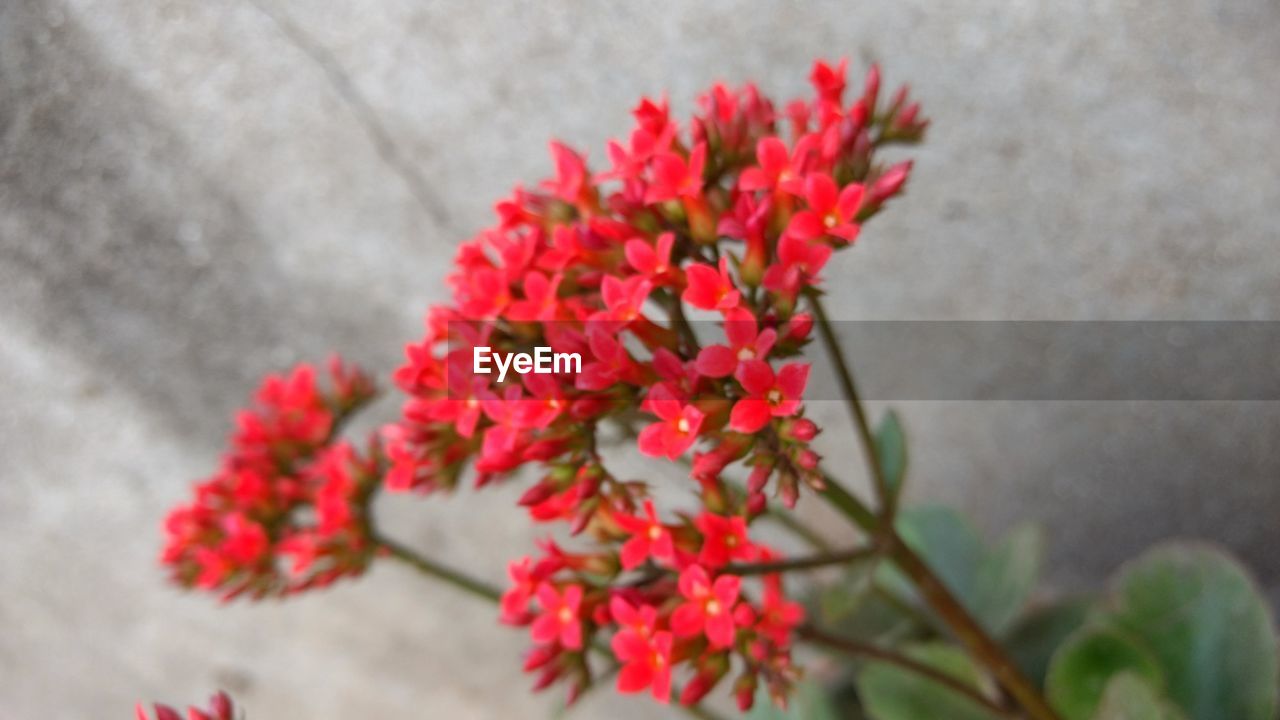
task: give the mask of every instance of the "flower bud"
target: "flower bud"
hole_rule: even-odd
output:
[[[744,713],[750,711],[754,704],[758,683],[755,673],[745,672],[737,678],[734,684],[733,693],[740,711]]]

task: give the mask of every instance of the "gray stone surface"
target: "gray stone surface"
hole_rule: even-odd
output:
[[[891,82],[910,80],[935,123],[908,197],[868,228],[861,245],[834,264],[833,313],[845,318],[1280,319],[1280,6],[1275,1],[862,3],[817,2],[586,4],[559,2],[492,4],[392,0],[376,3],[7,0],[0,5],[0,629],[0,717],[124,717],[135,698],[195,699],[216,685],[235,690],[255,717],[541,717],[552,700],[529,700],[516,660],[525,639],[494,624],[490,611],[387,566],[362,581],[288,603],[223,607],[167,589],[155,565],[161,513],[213,464],[227,417],[262,371],[338,349],[385,372],[419,330],[423,307],[445,297],[441,279],[455,242],[488,221],[488,205],[514,183],[546,173],[545,140],[557,136],[602,156],[602,140],[621,131],[635,97],[667,91],[681,110],[710,79],[754,79],[776,94],[799,92],[815,55],[881,59]],[[1055,584],[1068,589],[1095,582],[1124,558],[1163,536],[1195,534],[1224,542],[1246,557],[1272,591],[1280,585],[1276,519],[1280,506],[1280,411],[1274,404],[1148,403],[905,404],[913,445],[912,497],[961,503],[991,533],[1027,517],[1050,527]],[[504,559],[526,548],[533,534],[511,507],[512,489],[449,500],[397,500],[386,510],[402,537],[499,579]],[[840,407],[814,407],[831,425],[822,445],[838,467],[855,467]],[[653,717],[652,705],[601,695],[580,717]],[[805,507],[817,524],[839,528],[821,508]]]

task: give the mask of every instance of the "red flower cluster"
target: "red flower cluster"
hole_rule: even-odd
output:
[[[607,528],[597,528],[606,538],[621,545],[620,555],[611,549],[572,554],[547,541],[541,559],[524,558],[509,567],[511,585],[500,601],[503,622],[528,626],[535,645],[524,668],[540,673],[535,687],[542,688],[561,678],[571,681],[571,699],[591,682],[585,654],[599,631],[613,630],[609,645],[622,665],[617,686],[622,693],[649,690],[655,698],[666,702],[671,692],[673,666],[685,665],[694,671],[679,698],[684,704],[697,702],[730,672],[735,654],[744,667],[734,686],[740,702],[749,707],[761,676],[767,680],[778,695],[783,695],[794,675],[789,656],[790,632],[804,618],[801,606],[785,598],[779,575],[762,576],[759,599],[752,599],[731,564],[773,558],[771,551],[749,539],[746,518],[740,515],[725,516],[707,511],[673,526],[660,522],[652,502],[645,500],[641,516],[614,511]],[[620,571],[643,570],[633,582],[616,582]]]
[[[814,320],[796,308],[801,294],[815,287],[833,251],[856,241],[862,223],[902,189],[911,163],[882,167],[872,156],[886,142],[918,140],[926,125],[904,91],[881,103],[878,70],[871,69],[860,97],[845,101],[845,68],[819,62],[811,77],[817,96],[778,108],[753,87],[712,87],[684,133],[663,101],[641,100],[629,138],[608,144],[609,169],[593,173],[582,154],[558,142],[551,145],[556,175],[497,204],[498,223],[461,246],[452,276],[453,303],[430,312],[424,341],[410,346],[395,381],[409,396],[400,422],[385,432],[391,488],[424,492],[452,489],[468,466],[481,486],[534,462],[547,469],[521,500],[535,522],[563,521],[598,542],[596,550],[573,554],[549,543],[541,559],[526,558],[510,566],[512,585],[501,603],[504,622],[529,625],[535,646],[525,666],[539,673],[538,688],[567,678],[573,696],[590,682],[586,653],[597,633],[612,632],[611,647],[623,666],[617,685],[625,692],[647,689],[666,700],[674,666],[693,673],[680,699],[691,703],[707,692],[740,660],[736,694],[747,705],[761,677],[782,697],[790,679],[790,630],[800,621],[800,607],[786,599],[778,576],[765,578],[754,596],[725,566],[770,554],[749,538],[747,527],[765,509],[770,483],[789,506],[805,481],[819,487],[818,457],[808,446],[819,429],[801,415],[809,365],[791,361],[807,343]],[[704,509],[690,520],[664,522],[642,484],[611,475],[596,450],[597,427],[607,420],[635,434],[641,454],[677,461],[689,454]],[[501,384],[470,371],[476,346],[513,354],[538,346],[582,356],[582,372],[513,377]],[[719,317],[724,339],[699,337],[686,318],[695,313]],[[724,481],[724,471],[735,463],[751,469],[745,493]]]
[[[204,710],[194,706],[188,706],[187,720],[234,720],[235,716],[234,704],[225,692],[219,692],[210,698],[208,707]],[[155,720],[183,720],[180,712],[169,706],[157,703],[153,706]],[[138,704],[135,709],[136,720],[149,720],[150,716],[143,704]]]
[[[365,381],[337,372],[335,392],[319,394],[308,369],[266,383],[257,409],[244,416],[222,472],[199,487],[196,502],[171,514],[166,558],[179,582],[234,594],[291,591],[361,571],[373,551],[364,517],[372,482],[381,474],[390,491],[451,491],[468,472],[479,487],[536,466],[538,477],[519,500],[535,523],[565,523],[571,534],[594,541],[575,552],[546,540],[540,556],[513,562],[500,613],[504,623],[528,626],[534,645],[525,662],[540,687],[565,680],[573,698],[590,684],[589,650],[608,646],[621,664],[617,688],[668,700],[676,670],[686,677],[679,700],[694,703],[734,672],[733,693],[747,708],[761,682],[782,702],[794,677],[789,648],[802,608],[787,598],[779,575],[748,575],[743,563],[769,562],[775,554],[750,536],[749,527],[767,507],[769,488],[790,507],[804,484],[822,487],[818,455],[808,446],[820,429],[803,414],[809,365],[795,360],[809,341],[814,320],[797,306],[818,284],[832,252],[857,240],[861,224],[903,189],[911,163],[885,166],[874,156],[885,144],[917,141],[927,125],[903,89],[884,103],[873,66],[858,97],[846,101],[845,66],[818,62],[810,76],[816,95],[778,108],[753,86],[710,88],[687,126],[672,119],[666,101],[641,100],[629,138],[608,144],[609,168],[593,172],[580,152],[553,142],[554,176],[497,203],[497,223],[461,245],[450,277],[453,301],[428,312],[426,338],[409,346],[394,381],[408,396],[398,422],[384,429],[378,450],[365,459],[331,437],[338,419],[370,394]],[[650,457],[687,461],[702,506],[692,513],[659,512],[644,483],[611,474],[598,450],[598,434],[607,422]],[[581,371],[513,374],[504,379],[474,372],[473,359],[477,348],[510,355],[541,347],[581,357]],[[750,475],[745,489],[730,482],[726,472],[736,467]],[[696,331],[689,316],[715,319],[715,332]],[[295,567],[286,574],[276,568],[277,555],[292,555]],[[314,507],[316,522],[303,525],[296,510]]]
[[[364,521],[365,507],[382,474],[376,450],[363,457],[347,442],[332,440],[341,420],[373,397],[373,385],[361,370],[345,367],[335,359],[330,365],[331,389],[322,392],[312,367],[302,364],[285,376],[269,376],[257,391],[254,407],[239,413],[230,447],[217,474],[196,486],[194,501],[172,510],[164,522],[168,541],[161,557],[178,584],[219,592],[226,600],[246,592],[253,597],[293,592],[327,584],[344,575],[360,573],[367,564],[373,550]],[[302,517],[309,508],[309,521]]]

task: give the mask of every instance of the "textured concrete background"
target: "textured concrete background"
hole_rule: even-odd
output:
[[[1055,3],[964,2],[610,4],[608,13],[568,1],[504,5],[393,0],[376,3],[3,0],[0,8],[0,718],[123,717],[135,698],[192,699],[219,685],[238,693],[254,717],[540,717],[550,700],[529,701],[515,658],[525,638],[494,626],[491,611],[387,566],[361,582],[287,603],[225,607],[166,589],[154,564],[161,513],[213,464],[227,420],[261,372],[335,348],[386,372],[418,331],[424,306],[445,296],[441,278],[455,242],[488,221],[488,205],[514,183],[547,173],[546,140],[554,135],[602,155],[602,140],[623,130],[634,99],[666,90],[682,111],[711,79],[756,79],[772,93],[798,93],[814,56],[882,60],[890,82],[911,81],[935,123],[908,196],[869,228],[858,248],[835,261],[834,314],[844,318],[1280,319],[1280,4],[1272,0]],[[1195,534],[1220,540],[1244,555],[1277,597],[1280,494],[1280,411],[1274,404],[1176,403],[910,404],[902,408],[914,443],[912,497],[958,502],[994,533],[1027,516],[1050,526],[1055,585],[1066,589],[1097,581],[1124,558],[1162,536]],[[504,559],[526,548],[531,535],[504,490],[449,501],[395,501],[386,511],[402,537],[499,579]],[[824,447],[837,467],[855,467],[839,406],[814,407],[830,424]],[[580,717],[653,717],[653,705],[601,695]],[[815,521],[837,528],[819,508],[807,507]]]

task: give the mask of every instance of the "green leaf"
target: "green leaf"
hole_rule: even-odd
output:
[[[831,699],[822,686],[812,681],[802,681],[797,684],[786,709],[779,708],[772,702],[766,689],[761,686],[752,709],[745,717],[749,720],[839,720],[839,716]]]
[[[1071,636],[1053,656],[1048,672],[1046,686],[1048,700],[1061,714],[1065,720],[1089,720],[1097,709],[1107,686],[1112,677],[1122,672],[1133,673],[1159,687],[1163,681],[1162,671],[1155,657],[1136,639],[1116,628],[1102,625],[1093,625],[1082,628]]]
[[[897,527],[904,540],[921,555],[962,603],[988,631],[996,635],[1003,635],[1024,611],[1038,577],[1043,553],[1043,540],[1040,532],[1031,526],[1019,527],[993,549],[988,549],[976,530],[960,515],[952,509],[935,506],[922,506],[903,510],[898,516]],[[887,570],[882,579],[886,586],[905,597],[915,597],[910,584],[896,572]]]
[[[889,410],[880,423],[875,432],[876,450],[881,469],[890,494],[890,505],[895,507],[903,489],[908,462],[908,455],[905,435],[899,417],[895,411]]]
[[[954,720],[1000,720],[998,716],[957,691],[921,675],[891,664],[873,661],[867,663],[857,677],[857,687],[868,715],[875,720],[921,720],[927,718]],[[991,688],[970,659],[959,649],[949,645],[937,643],[917,645],[906,649],[906,655],[950,675],[979,691],[989,693]]]
[[[1106,687],[1097,711],[1091,720],[1186,720],[1175,705],[1162,696],[1151,684],[1138,675],[1130,672],[1121,672],[1112,678]]]
[[[948,507],[927,505],[908,508],[898,514],[896,524],[899,534],[908,545],[918,552],[949,588],[972,610],[977,580],[977,569],[986,553],[984,542],[970,523],[962,515]],[[899,576],[893,583],[895,589],[910,590],[911,584]]]
[[[1051,604],[1032,610],[1021,618],[1010,630],[1006,636],[1005,646],[1010,655],[1025,675],[1039,686],[1043,686],[1050,660],[1057,648],[1074,632],[1083,625],[1093,605],[1092,601],[1084,599],[1074,599]]]
[[[1038,579],[1044,554],[1043,533],[1033,525],[1023,525],[1012,531],[995,549],[984,556],[977,570],[975,593],[972,609],[985,628],[997,636],[1003,636],[1022,614]]]
[[[1153,549],[1122,569],[1114,583],[1111,621],[1142,640],[1163,668],[1169,697],[1194,720],[1273,720],[1277,707],[1277,659],[1275,626],[1267,605],[1247,571],[1235,560],[1211,546],[1188,543],[1170,543]]]

